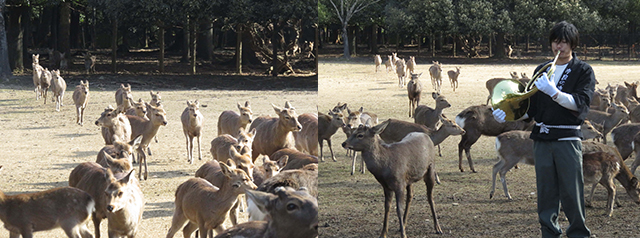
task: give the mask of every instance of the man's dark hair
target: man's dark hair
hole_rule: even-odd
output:
[[[561,21],[554,26],[551,30],[549,40],[550,46],[552,42],[561,41],[565,41],[570,44],[572,50],[578,46],[579,42],[579,33],[576,27],[572,24],[565,21]]]

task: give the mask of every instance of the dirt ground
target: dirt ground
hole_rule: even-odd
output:
[[[216,126],[218,116],[225,110],[237,110],[236,103],[249,100],[255,117],[262,115],[275,115],[271,103],[281,106],[289,100],[299,113],[316,112],[317,90],[317,76],[285,77],[277,78],[257,76],[207,75],[189,76],[138,76],[126,74],[118,75],[94,75],[89,77],[77,75],[65,77],[68,86],[61,112],[56,112],[50,95],[45,106],[42,99],[36,102],[30,75],[14,77],[7,82],[0,82],[0,147],[5,151],[0,163],[4,168],[0,173],[4,179],[0,183],[0,190],[10,195],[19,193],[36,192],[67,185],[69,173],[80,162],[95,161],[97,153],[104,145],[99,126],[93,124],[107,105],[115,105],[114,94],[120,83],[131,83],[134,99],[141,98],[146,101],[150,100],[149,90],[160,91],[164,107],[167,113],[168,125],[160,128],[158,134],[159,143],[152,142],[150,146],[154,154],[148,159],[149,169],[149,179],[140,183],[147,203],[137,237],[164,237],[169,229],[174,209],[174,194],[177,186],[194,175],[196,170],[206,161],[211,160],[210,143],[217,135]],[[204,117],[204,126],[201,146],[203,158],[192,165],[188,164],[185,139],[179,117],[187,105],[185,101],[199,99]],[[75,125],[76,113],[72,98],[73,90],[81,79],[90,81],[90,95],[84,126]],[[36,237],[66,237],[60,228],[50,231],[36,233]],[[101,228],[102,237],[107,236],[107,223],[104,219]],[[0,229],[0,237],[8,237],[7,229]],[[88,227],[93,232],[93,225],[89,222]],[[175,237],[183,237],[180,231]],[[227,220],[226,227],[231,226]]]
[[[430,209],[426,198],[425,185],[420,182],[414,184],[414,198],[406,229],[408,237],[540,237],[536,208],[535,173],[532,166],[520,164],[520,169],[513,169],[506,175],[513,201],[507,200],[498,181],[496,195],[493,199],[489,199],[492,166],[497,162],[494,148],[495,138],[484,136],[470,149],[477,173],[471,173],[465,158],[463,165],[466,171],[461,173],[458,169],[457,145],[460,139],[456,136],[448,138],[441,144],[443,156],[436,158],[437,170],[443,184],[435,186],[434,194],[438,218],[444,235],[435,235]],[[332,162],[325,145],[324,153],[326,162],[321,163],[319,177],[320,237],[377,237],[382,229],[384,195],[381,187],[370,173],[350,175],[351,164],[340,144],[347,138],[340,130],[333,138],[333,148],[339,162]],[[325,113],[339,102],[346,102],[352,110],[362,107],[367,111],[377,114],[380,122],[389,118],[413,121],[408,116],[409,107],[406,88],[399,88],[397,76],[393,73],[374,72],[373,58],[359,58],[347,61],[333,58],[322,58],[319,64],[318,106],[320,111]],[[467,107],[485,103],[488,93],[485,87],[485,80],[496,77],[509,77],[509,71],[526,72],[530,77],[537,63],[517,61],[500,61],[485,63],[481,61],[455,60],[442,60],[444,75],[442,92],[453,106],[443,111],[451,119]],[[601,185],[596,189],[593,208],[587,208],[587,223],[594,237],[640,237],[640,206],[633,203],[622,187],[616,181],[618,198],[623,206],[616,207],[611,218],[605,217],[606,191]],[[615,84],[640,80],[640,65],[636,62],[612,62],[590,61],[599,82],[597,88],[604,88],[608,83]],[[418,59],[417,73],[424,73],[421,78],[423,89],[421,103],[435,108],[428,69],[431,59]],[[451,70],[460,65],[459,88],[453,92],[445,72]],[[394,201],[390,212],[389,237],[399,237],[397,218]],[[561,224],[565,230],[569,222],[561,214]],[[625,162],[630,165],[630,159]]]

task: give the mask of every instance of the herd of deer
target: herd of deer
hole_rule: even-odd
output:
[[[492,115],[492,108],[487,105],[496,83],[510,78],[495,78],[487,81],[486,86],[489,93],[487,104],[468,107],[457,115],[454,123],[441,112],[452,105],[440,93],[442,67],[435,60],[429,69],[434,89],[435,108],[419,105],[422,89],[418,74],[413,73],[416,66],[414,56],[406,62],[394,53],[384,62],[378,54],[374,59],[376,73],[384,63],[388,72],[396,69],[399,79],[399,86],[404,87],[404,77],[408,74],[411,78],[407,85],[410,109],[408,115],[414,119],[414,123],[394,119],[390,119],[378,124],[376,115],[369,112],[348,110],[346,103],[340,103],[326,114],[319,114],[318,140],[320,144],[320,158],[323,162],[322,147],[324,139],[328,143],[332,159],[336,161],[331,145],[331,136],[341,128],[348,138],[341,145],[346,149],[361,152],[362,162],[360,172],[364,173],[365,165],[383,188],[385,197],[383,226],[380,237],[386,237],[388,220],[393,195],[395,194],[397,215],[399,221],[401,237],[405,237],[405,226],[412,197],[412,184],[422,179],[427,187],[427,196],[431,209],[436,233],[442,233],[437,217],[432,193],[435,184],[440,182],[435,169],[435,147],[451,135],[462,135],[458,145],[459,169],[463,173],[462,158],[465,151],[471,171],[475,172],[469,148],[483,135],[496,137],[496,150],[499,160],[493,168],[490,198],[494,196],[496,176],[499,172],[505,195],[508,199],[512,199],[506,184],[506,173],[520,162],[533,165],[533,142],[529,137],[533,122],[521,121],[498,123]],[[638,82],[623,85],[609,86],[605,89],[598,89],[594,94],[589,114],[581,127],[583,138],[583,162],[585,185],[592,185],[591,194],[585,203],[590,207],[595,186],[600,183],[608,190],[607,215],[612,216],[613,204],[620,205],[615,196],[614,178],[620,182],[634,202],[640,205],[640,184],[634,173],[640,162],[640,104],[636,92]],[[456,66],[456,71],[448,71],[452,89],[456,88],[460,68]],[[526,75],[513,72],[510,79],[515,79],[525,84],[530,80]],[[627,167],[623,161],[636,151],[636,158],[631,168]],[[353,152],[351,174],[355,174],[356,156]],[[609,132],[615,146],[607,145],[606,139]],[[599,141],[585,141],[592,139]]]
[[[174,214],[167,237],[172,237],[181,227],[185,238],[197,230],[201,237],[213,237],[213,229],[219,237],[316,237],[318,225],[317,184],[318,167],[317,163],[318,115],[311,113],[298,114],[288,101],[284,107],[272,106],[278,117],[262,116],[254,119],[248,100],[244,105],[238,104],[239,113],[229,110],[222,113],[217,121],[218,135],[211,143],[212,160],[204,163],[195,173],[195,177],[184,182],[176,189]],[[148,179],[147,159],[152,153],[149,145],[161,127],[169,125],[159,92],[150,91],[151,99],[148,104],[142,100],[134,101],[130,85],[121,84],[115,93],[116,108],[108,105],[94,124],[100,126],[105,145],[98,153],[96,161],[80,163],[69,174],[69,187],[51,189],[46,191],[8,196],[0,192],[0,218],[10,233],[10,237],[32,237],[33,232],[62,228],[68,237],[101,237],[100,224],[103,219],[108,219],[108,237],[134,237],[139,230],[145,203],[140,181]],[[189,101],[180,117],[187,144],[187,162],[193,164],[194,137],[198,145],[198,159],[203,160],[199,142],[202,135],[203,120],[199,100]],[[77,108],[77,124],[83,125],[84,113],[89,97],[89,81],[80,81],[72,96]],[[243,193],[247,196],[249,222],[239,223],[237,217]],[[40,82],[36,83],[36,74],[42,75],[45,70],[38,66],[38,56],[34,55],[34,81],[37,100],[45,89]],[[61,84],[62,93],[56,93],[57,85],[53,90],[61,104],[66,84]],[[93,235],[86,226],[90,216],[94,225]],[[228,217],[234,227],[225,230],[223,223]],[[139,167],[137,178],[133,168],[137,157]],[[63,81],[56,69],[52,75]]]

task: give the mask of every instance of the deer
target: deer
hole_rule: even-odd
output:
[[[298,121],[298,116],[295,111],[295,109],[286,101],[284,109],[271,104],[278,117],[277,118],[267,117],[259,117],[254,120],[249,129],[256,129],[256,135],[252,145],[252,159],[255,161],[260,154],[266,155],[270,155],[276,151],[283,148],[295,148],[295,140],[293,137],[292,132],[301,130],[302,126]]]
[[[397,75],[399,80],[399,87],[402,88],[403,88],[405,84],[406,71],[406,64],[404,59],[400,59],[395,62],[396,70]]]
[[[150,95],[152,99],[151,100],[149,103],[152,105],[157,107],[157,106],[161,105],[161,96],[159,91],[156,92],[150,91]]]
[[[320,160],[324,162],[323,151],[323,144],[326,139],[330,151],[332,160],[335,162],[337,161],[334,155],[331,144],[331,137],[336,133],[338,129],[345,125],[344,118],[342,112],[337,112],[329,111],[328,114],[319,113],[318,120],[318,140],[320,148]]]
[[[306,154],[296,150],[288,148],[284,148],[273,153],[270,157],[273,161],[277,161],[278,166],[283,170],[302,169],[305,165],[314,163],[317,164],[319,159],[315,156]]]
[[[145,201],[138,181],[133,174],[134,169],[121,178],[117,175],[114,175],[108,168],[107,175],[109,183],[105,191],[107,209],[108,229],[109,237],[135,237],[143,215]]]
[[[63,52],[65,53],[60,53],[60,68],[58,69],[67,70],[68,68],[68,61],[66,53],[68,52]]]
[[[58,70],[53,70],[51,71],[52,75],[51,86],[53,94],[53,100],[56,104],[56,111],[60,112],[60,107],[65,105],[63,103],[64,94],[66,90],[67,85],[65,81],[60,75],[60,71]]]
[[[394,71],[395,69],[395,64],[393,63],[393,59],[391,55],[389,55],[388,54],[387,59],[384,63],[386,68],[386,72],[389,73],[389,71]]]
[[[409,101],[410,108],[409,113],[409,117],[413,118],[414,116],[415,118],[415,112],[414,114],[415,109],[419,104],[422,91],[422,86],[419,80],[419,77],[423,74],[415,74],[411,73],[410,75],[411,79],[410,80],[407,84],[407,89]]]
[[[161,125],[162,126],[166,126],[168,123],[166,119],[166,113],[162,106],[157,107],[147,104],[147,110],[149,119],[145,119],[140,117],[134,116],[127,116],[131,125],[132,132],[130,136],[135,137],[142,135],[141,143],[137,149],[138,154],[140,159],[139,163],[140,171],[139,176],[141,180],[144,175],[144,180],[146,180],[148,176],[147,160],[147,156],[144,151],[147,150],[152,138],[156,135]],[[143,174],[142,169],[143,163],[145,169]]]
[[[83,81],[81,80],[79,85],[77,85],[74,91],[72,96],[74,103],[76,107],[77,117],[76,123],[82,126],[83,125],[84,117],[84,112],[86,108],[88,102],[89,88],[89,84],[88,80]]]
[[[627,124],[619,125],[611,131],[611,136],[614,144],[621,155],[622,160],[626,160],[631,154],[635,150],[634,145],[634,138],[637,133],[640,132],[640,123],[629,123]]]
[[[96,66],[97,57],[93,55],[89,52],[83,54],[85,71],[86,71],[86,74],[91,74],[95,73],[95,64]]]
[[[34,85],[34,90],[36,94],[36,100],[40,100],[39,99],[42,95],[42,91],[41,87],[40,82],[44,69],[39,63],[39,54],[32,54],[32,63],[33,77],[32,77]]]
[[[243,107],[240,103],[237,103],[237,107],[240,113],[240,114],[233,111],[228,110],[222,112],[218,119],[217,127],[218,135],[228,134],[234,137],[238,137],[238,132],[240,128],[247,130],[248,125],[252,123],[252,113],[249,101],[246,101]]]
[[[292,132],[295,142],[295,147],[300,151],[313,155],[318,156],[318,118],[318,114],[308,113],[304,113],[298,116],[298,121],[303,128],[301,130]]]
[[[126,112],[131,106],[132,96],[130,83],[126,85],[128,86],[124,86],[124,84],[120,84],[120,87],[116,90],[115,97],[117,108],[121,108],[123,110],[122,111]]]
[[[585,118],[589,120],[593,123],[602,124],[604,128],[603,129],[603,143],[607,143],[607,134],[613,130],[616,126],[628,120],[629,118],[629,113],[627,109],[622,105],[616,105],[615,103],[610,105],[614,108],[614,111],[611,113],[595,110],[590,110]]]
[[[412,184],[420,180],[425,182],[427,189],[427,196],[430,206],[436,234],[442,234],[435,208],[435,203],[433,197],[433,190],[436,178],[435,163],[435,146],[427,134],[418,132],[410,133],[399,142],[386,145],[379,136],[391,122],[388,120],[371,128],[370,124],[361,125],[341,146],[362,152],[362,157],[371,173],[382,186],[385,194],[384,216],[383,225],[380,237],[386,237],[388,232],[388,218],[393,194],[395,193],[396,201],[396,208],[400,229],[401,237],[406,237],[405,226],[408,216],[410,204],[413,197]],[[405,206],[403,216],[403,202]]]
[[[269,214],[270,219],[267,221],[253,221],[244,223],[224,231],[216,236],[220,238],[240,237],[255,238],[313,238],[318,236],[318,210],[317,199],[309,195],[305,188],[297,190],[289,187],[277,187],[274,194],[257,191],[247,191],[246,194],[249,200],[253,202],[262,212]]]
[[[139,136],[129,142],[125,142],[115,141],[113,145],[106,145],[99,151],[95,162],[99,164],[105,168],[110,168],[114,173],[125,172],[130,172],[133,168],[131,161],[132,154],[134,150],[140,143],[142,136]]]
[[[187,101],[187,107],[183,112],[181,116],[181,120],[184,134],[186,138],[186,143],[188,158],[188,162],[193,165],[193,156],[192,152],[194,147],[193,142],[194,136],[197,140],[198,146],[198,159],[202,161],[202,155],[200,145],[201,135],[203,120],[203,116],[199,110],[200,104],[198,100],[193,101]]]
[[[633,135],[633,147],[632,147],[636,155],[635,159],[631,166],[631,173],[634,174],[639,165],[640,167],[640,136],[637,132],[634,137]]]
[[[233,157],[229,153],[231,147],[235,147],[236,151],[242,154],[247,154],[251,155],[251,150],[252,144],[256,134],[255,128],[248,132],[245,132],[244,129],[239,129],[239,135],[237,139],[228,134],[224,134],[215,138],[211,143],[211,147],[210,151],[212,155],[214,160],[224,162]],[[253,158],[249,162],[253,163]],[[244,170],[248,172],[248,170]]]
[[[460,67],[454,67],[456,68],[455,72],[454,70],[449,70],[447,73],[453,90],[455,93],[456,88],[458,88],[458,77],[460,74]]]
[[[464,172],[462,165],[463,152],[465,151],[470,168],[473,173],[476,173],[470,153],[471,146],[479,139],[481,135],[492,136],[496,136],[504,132],[514,130],[524,130],[533,126],[533,121],[528,122],[524,121],[511,121],[500,123],[495,120],[493,116],[491,107],[486,105],[479,105],[475,106],[470,106],[458,114],[455,119],[456,123],[467,132],[462,136],[458,145],[459,165],[459,171]]]
[[[440,93],[440,89],[442,81],[442,77],[441,72],[442,74],[442,68],[441,64],[437,61],[432,61],[433,65],[429,67],[429,71],[431,78],[432,85],[437,93]]]
[[[148,118],[146,115],[147,111],[146,109],[146,105],[145,101],[141,98],[137,101],[131,101],[132,107],[128,109],[125,113],[127,115],[132,115],[137,116],[148,119]]]
[[[606,188],[608,196],[607,199],[607,207],[608,211],[605,215],[611,218],[613,211],[614,200],[616,193],[616,187],[614,183],[614,178],[620,171],[620,161],[613,154],[602,151],[592,152],[583,154],[583,163],[584,185],[592,184],[590,195],[585,201],[585,207],[592,207],[593,194],[597,185],[600,184]]]
[[[435,109],[429,107],[425,105],[419,105],[415,108],[414,119],[414,123],[420,124],[425,126],[431,129],[436,129],[438,123],[443,116],[442,111],[447,108],[451,107],[451,105],[448,101],[445,96],[440,94],[436,92],[432,92],[432,97],[435,101],[436,104]]]
[[[256,185],[252,182],[246,173],[242,170],[229,168],[225,163],[219,163],[221,174],[221,182],[215,187],[212,182],[200,177],[190,179],[180,185],[176,190],[175,207],[171,226],[166,237],[172,238],[179,229],[184,226],[183,233],[184,237],[190,237],[191,233],[197,229],[204,238],[211,237],[208,232],[215,229],[218,234],[224,231],[223,223],[226,217],[226,215],[237,200],[239,195],[244,194],[247,189],[255,189]]]
[[[132,130],[130,122],[128,118],[122,113],[116,110],[110,105],[101,113],[100,119],[99,117],[95,122],[95,126],[101,126],[102,130],[101,132],[106,145],[112,145],[116,141],[130,141],[131,139]]]
[[[70,187],[60,187],[39,192],[18,194],[8,196],[0,191],[0,219],[4,224],[5,229],[9,231],[9,237],[14,238],[21,237],[33,237],[33,232],[45,231],[60,227],[69,238],[94,238],[85,225],[95,207],[95,202],[91,195],[79,189]]]
[[[272,161],[268,156],[263,156],[262,159],[262,164],[254,167],[253,176],[253,181],[256,186],[260,186],[264,181],[278,174],[281,170],[281,168],[276,161]]]
[[[295,189],[305,188],[310,195],[314,197],[318,197],[318,170],[317,164],[309,164],[300,169],[296,169],[283,171],[264,181],[256,190],[262,192],[275,193],[276,188],[282,186],[291,187]],[[256,221],[265,220],[267,214],[260,210],[254,202],[248,199],[248,205],[249,221]]]
[[[408,61],[406,61],[407,71],[408,73],[413,74],[416,66],[415,57],[416,56],[410,56]]]
[[[380,68],[380,67],[382,64],[382,59],[380,55],[378,54],[374,56],[375,70],[376,74]]]
[[[42,72],[42,74],[40,80],[40,88],[42,91],[42,97],[45,105],[46,103],[47,99],[47,93],[51,85],[52,81],[52,72],[45,68]]]

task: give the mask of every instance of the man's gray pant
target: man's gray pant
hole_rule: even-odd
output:
[[[567,237],[590,237],[590,231],[585,224],[584,186],[582,162],[582,145],[580,140],[570,140],[566,141],[534,141],[534,152],[537,190],[538,194],[538,213],[541,226],[542,237],[561,237],[562,231],[558,223],[558,215],[560,211],[560,202],[567,218],[570,224],[566,231]]]

